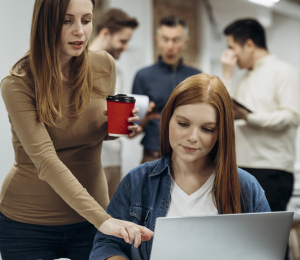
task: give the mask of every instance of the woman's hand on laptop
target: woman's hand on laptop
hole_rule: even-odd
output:
[[[132,244],[134,240],[134,245],[136,248],[140,245],[142,241],[146,241],[150,240],[153,236],[154,235],[153,231],[152,231],[147,228],[128,221],[124,221],[113,218],[111,218],[107,220],[100,226],[99,231],[107,235],[115,236],[116,237],[123,238],[126,243]]]

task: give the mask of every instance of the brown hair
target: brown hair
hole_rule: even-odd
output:
[[[55,120],[62,117],[63,88],[60,74],[59,61],[59,53],[58,49],[62,27],[70,0],[36,0],[34,6],[31,29],[30,44],[30,50],[14,65],[10,71],[12,75],[19,75],[20,71],[24,71],[26,75],[24,79],[35,91],[37,113],[39,121],[51,126],[55,125]],[[72,116],[79,116],[82,112],[90,100],[92,91],[92,73],[88,55],[88,48],[87,46],[81,55],[72,59],[71,64],[71,74],[73,95],[72,98],[72,104],[76,110]],[[102,94],[100,90],[96,90],[97,94]],[[94,6],[95,6],[95,0],[91,0]]]
[[[107,11],[101,16],[96,24],[96,34],[98,34],[101,30],[105,28],[109,29],[110,33],[113,34],[121,30],[125,27],[129,27],[133,29],[134,29],[138,26],[138,22],[135,18],[131,17],[129,17],[126,13],[119,9],[112,8]]]
[[[159,31],[162,26],[175,27],[179,25],[183,27],[186,35],[187,37],[189,33],[189,28],[185,21],[181,18],[175,15],[170,15],[168,16],[162,17],[157,28],[157,33],[159,33]]]
[[[236,160],[235,145],[234,122],[233,103],[225,87],[219,78],[215,76],[211,76],[207,74],[202,73],[188,78],[182,82],[175,88],[162,112],[160,131],[161,141],[161,150],[163,155],[171,156],[172,150],[169,140],[169,123],[173,114],[175,109],[180,106],[202,102],[206,102],[213,105],[218,110],[219,126],[218,124],[219,132],[218,140],[209,155],[209,158],[215,167],[216,176],[214,184],[215,188],[216,200],[219,212],[222,208],[223,213],[241,213],[240,193],[238,176]]]

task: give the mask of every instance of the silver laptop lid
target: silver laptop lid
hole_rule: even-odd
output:
[[[285,255],[290,230],[293,218],[293,212],[272,212],[266,213],[232,214],[224,215],[189,217],[157,218],[156,223],[150,260],[180,260],[187,259],[218,260],[283,260]]]

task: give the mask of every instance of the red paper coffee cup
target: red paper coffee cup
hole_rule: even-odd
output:
[[[128,96],[125,94],[118,94],[113,96],[109,96],[106,98],[107,102],[108,129],[108,135],[111,136],[129,136],[127,135],[131,133],[128,129],[128,126],[132,124],[128,122],[128,118],[133,116],[132,111],[133,110],[135,105],[135,101],[136,101],[134,97]]]

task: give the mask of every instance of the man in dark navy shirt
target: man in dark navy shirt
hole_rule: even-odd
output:
[[[184,65],[182,59],[184,50],[186,49],[189,41],[188,28],[185,21],[175,16],[167,16],[169,17],[162,18],[158,27],[156,40],[160,51],[160,56],[158,62],[151,66],[145,68],[138,71],[135,77],[132,94],[136,94],[147,95],[151,101],[149,108],[151,111],[141,121],[138,133],[144,131],[145,135],[141,142],[144,147],[144,154],[142,163],[149,161],[155,160],[161,157],[159,139],[159,132],[160,114],[170,95],[174,88],[182,81],[191,76],[202,72],[197,69]]]

